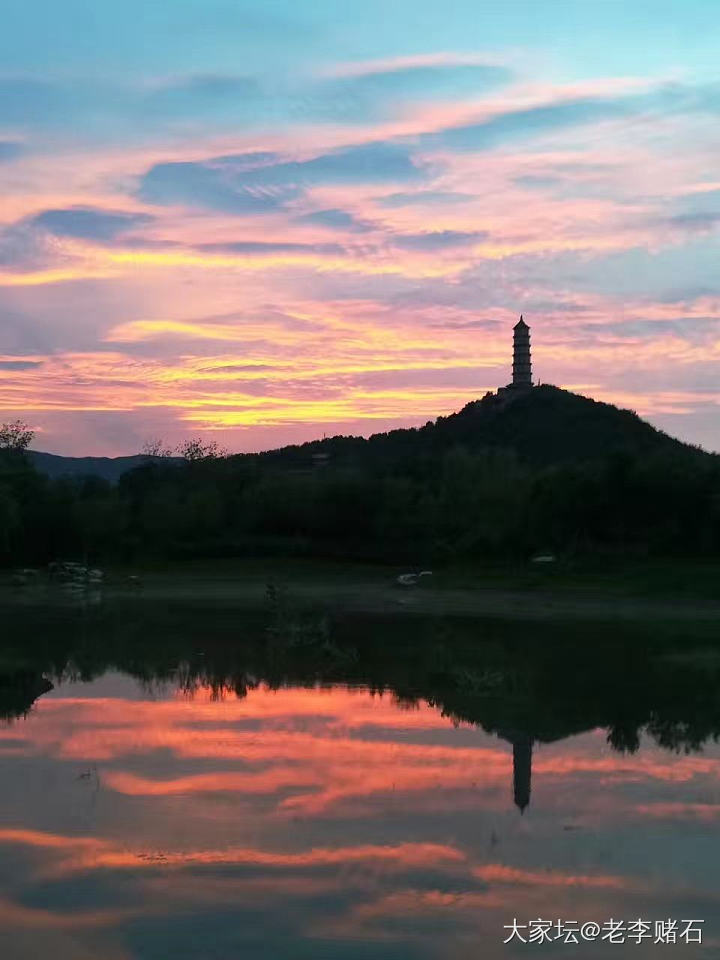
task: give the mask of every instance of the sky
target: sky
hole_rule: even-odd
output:
[[[340,433],[365,435],[446,415],[510,379],[512,326],[521,312],[531,327],[535,379],[632,409],[675,436],[720,451],[720,79],[716,0],[504,0],[365,0],[359,4],[329,0],[3,0],[0,66],[0,422],[22,417],[36,430],[34,447],[56,453],[114,455],[138,452],[153,438],[172,446],[193,435],[215,440],[230,451],[253,451]]]

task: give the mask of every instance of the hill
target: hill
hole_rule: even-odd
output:
[[[529,391],[508,402],[491,395],[469,404],[457,414],[439,420],[426,431],[442,446],[457,442],[472,447],[500,447],[513,450],[525,461],[538,465],[588,460],[621,452],[636,455],[671,452],[692,457],[707,455],[704,451],[671,437],[640,418],[635,412],[566,391],[550,385],[542,385]]]
[[[436,419],[418,428],[398,429],[366,438],[354,436],[337,436],[279,448],[258,454],[236,454],[230,460],[254,459],[266,466],[305,469],[322,464],[368,466],[390,465],[397,459],[439,457],[447,450],[460,446],[472,451],[500,449],[513,451],[520,460],[534,466],[545,466],[598,459],[617,453],[639,456],[655,453],[670,453],[691,458],[715,456],[667,435],[639,417],[636,413],[549,385],[542,385],[514,397],[491,394],[470,403],[456,413]],[[36,470],[52,478],[97,476],[113,483],[132,470],[150,463],[165,464],[181,462],[181,458],[165,458],[140,455],[114,457],[67,457],[31,450],[29,455]]]
[[[460,446],[472,451],[500,449],[513,451],[522,462],[538,467],[593,460],[620,453],[636,456],[666,453],[693,460],[717,456],[671,437],[640,418],[636,413],[545,384],[515,396],[490,394],[468,404],[457,413],[429,422],[421,428],[401,429],[374,435],[367,439],[355,437],[334,437],[261,454],[261,460],[281,464],[329,462],[375,463],[414,456],[441,456],[446,450]]]

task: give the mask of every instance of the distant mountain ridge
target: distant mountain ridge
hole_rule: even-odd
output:
[[[149,462],[180,462],[180,458],[164,458],[141,454],[111,458],[107,457],[69,457],[31,450],[27,452],[35,468],[40,472],[54,479],[64,477],[85,477],[94,476],[99,477],[111,483],[117,483],[122,475]]]

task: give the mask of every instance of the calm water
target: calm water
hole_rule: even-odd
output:
[[[165,621],[163,612],[119,612],[110,620],[71,616],[19,619],[2,649],[0,747],[0,955],[5,960],[51,955],[56,960],[168,960],[172,958],[444,958],[513,957],[543,953],[581,955],[720,957],[720,760],[716,661],[706,653],[693,661],[637,643],[636,653],[627,653],[627,637],[598,660],[577,652],[582,636],[571,632],[550,649],[543,635],[529,643],[499,627],[464,625],[456,637],[449,625],[348,624],[332,635],[283,637],[233,615],[194,610]],[[654,945],[653,940],[570,944],[502,943],[512,920],[637,921],[704,919],[703,944]]]

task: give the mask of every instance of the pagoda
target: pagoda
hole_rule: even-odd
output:
[[[530,339],[530,329],[521,315],[513,330],[513,351],[512,384],[513,389],[528,389],[532,387]]]

